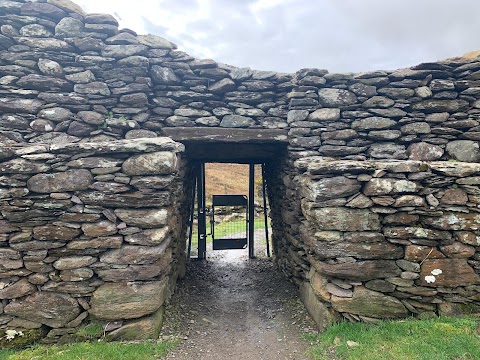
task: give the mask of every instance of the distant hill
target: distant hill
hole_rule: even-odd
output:
[[[467,53],[462,56],[463,58],[474,59],[479,58],[480,56],[480,50],[475,50],[477,51],[472,51]]]
[[[211,203],[211,196],[214,194],[241,194],[248,195],[249,165],[242,164],[222,163],[208,163],[206,166],[206,185],[207,203]],[[256,194],[261,193],[261,166],[257,165],[255,171]]]

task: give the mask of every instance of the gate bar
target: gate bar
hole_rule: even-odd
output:
[[[197,181],[196,177],[195,177],[193,182],[192,197],[190,210],[189,229],[188,244],[187,255],[187,259],[190,259],[191,255],[192,238],[193,232],[194,215],[195,209],[195,201]]]
[[[268,224],[267,206],[266,189],[265,168],[265,163],[261,165],[262,171],[262,188],[263,198],[264,218],[265,233],[266,239],[266,246],[267,256],[269,257],[271,256],[270,251],[269,237]]]
[[[206,213],[205,204],[206,200],[205,187],[205,163],[198,163],[197,182],[197,191],[198,231],[198,259],[202,260],[206,258]]]
[[[248,209],[249,213],[248,220],[249,225],[248,228],[249,232],[248,233],[248,238],[249,258],[251,259],[255,258],[254,251],[254,230],[255,232],[254,225],[255,218],[254,199],[254,184],[255,164],[250,163],[249,166],[249,195],[248,199],[249,203]]]

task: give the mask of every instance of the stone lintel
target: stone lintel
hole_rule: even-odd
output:
[[[277,129],[250,129],[228,128],[219,128],[207,127],[203,128],[195,127],[173,127],[162,129],[165,135],[176,141],[183,142],[211,142],[234,143],[287,143],[288,141],[287,134],[289,133],[285,130]]]

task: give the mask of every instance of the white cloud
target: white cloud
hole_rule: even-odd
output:
[[[101,12],[113,14],[118,18],[122,27],[127,27],[139,33],[153,32],[178,44],[181,50],[200,58],[208,58],[238,66],[248,66],[259,69],[293,72],[302,67],[315,67],[326,68],[332,71],[360,71],[398,68],[458,55],[480,48],[477,35],[480,31],[480,2],[476,0],[390,0],[211,0],[138,0],[131,2],[108,0],[77,0],[89,12]]]

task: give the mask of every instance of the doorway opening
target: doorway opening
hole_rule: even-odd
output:
[[[269,203],[267,197],[267,187],[265,175],[266,164],[213,163],[195,162],[193,171],[194,181],[192,200],[190,211],[187,245],[187,258],[202,260],[207,257],[207,252],[219,250],[248,250],[248,257],[253,258],[259,255],[270,257],[271,253],[271,223],[269,219]],[[258,245],[258,251],[254,251]]]
[[[288,137],[286,130],[276,129],[204,128],[172,128],[164,128],[165,135],[185,145],[185,154],[189,169],[185,188],[190,202],[188,205],[190,225],[187,232],[186,251],[189,258],[205,259],[208,241],[211,240],[211,222],[212,195],[239,195],[246,196],[248,201],[248,209],[246,213],[248,258],[255,258],[256,237],[255,228],[264,230],[264,239],[272,237],[272,247],[269,243],[268,253],[275,253],[275,232],[281,239],[284,226],[281,213],[282,202],[285,197],[285,187],[281,184],[287,156]],[[247,185],[242,191],[229,188],[242,177]],[[266,208],[271,207],[271,225],[265,210],[263,215],[258,211]],[[216,191],[209,190],[216,175]],[[269,189],[274,189],[275,197]],[[263,195],[257,197],[256,191]],[[223,168],[223,173],[217,170]]]

